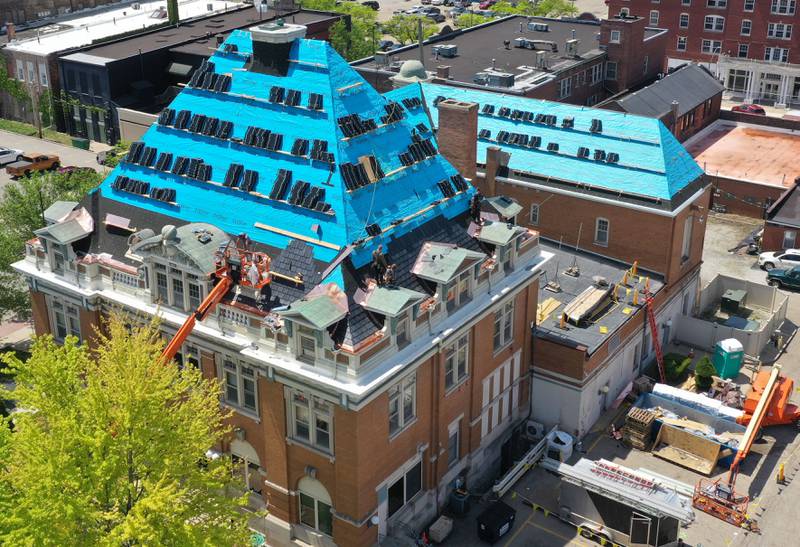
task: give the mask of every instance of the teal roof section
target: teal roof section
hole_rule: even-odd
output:
[[[606,190],[664,200],[668,200],[700,177],[703,171],[680,143],[659,120],[618,112],[431,83],[417,83],[387,92],[385,97],[403,104],[412,125],[421,123],[438,127],[437,99],[443,98],[479,103],[479,119],[478,162],[484,163],[488,146],[498,146],[510,153],[509,168],[543,177],[575,182]],[[497,142],[500,131],[541,137],[538,148]],[[557,122],[552,125],[500,115],[501,108],[555,116]],[[618,161],[594,160],[595,150],[618,154]],[[421,99],[427,108],[408,106],[415,97]],[[593,119],[602,122],[602,132],[592,132]],[[574,124],[571,128],[561,127],[565,118],[573,118]],[[581,147],[588,149],[588,157],[578,157]],[[558,144],[558,152],[547,151],[550,143]],[[483,109],[492,107],[494,111],[490,114]]]
[[[430,156],[404,163],[399,156],[421,137],[407,119],[383,121],[389,101],[376,91],[324,41],[297,39],[291,45],[286,76],[249,71],[248,58],[254,53],[251,32],[244,30],[234,31],[210,58],[210,72],[231,77],[229,87],[222,92],[188,84],[168,107],[177,113],[183,110],[232,122],[231,134],[225,139],[175,127],[174,122],[156,123],[142,137],[143,146],[157,149],[150,166],[123,160],[100,186],[103,197],[192,222],[208,222],[233,235],[245,233],[254,241],[282,250],[295,238],[312,244],[314,259],[330,263],[346,246],[354,246],[349,258],[357,268],[367,263],[378,244],[400,236],[439,215],[450,219],[466,211],[472,190],[471,186],[446,196],[438,183],[458,173],[433,147]],[[347,181],[341,165],[365,165],[364,156],[374,156],[379,168],[376,181],[353,188]],[[290,203],[291,190],[301,181],[309,183],[307,195],[313,190],[325,192],[322,199],[330,208],[324,212]],[[209,180],[199,180],[173,172],[179,156],[200,159],[211,168]],[[247,144],[247,129],[251,126],[282,134],[283,141],[276,151]],[[114,182],[121,176],[149,184],[149,188],[168,190],[168,202],[119,188]],[[249,191],[225,185],[230,167],[236,164],[256,173],[257,181]],[[374,128],[364,134],[346,137],[338,120],[351,114],[375,122]],[[297,104],[269,100],[273,85],[300,92]],[[282,170],[291,171],[291,180],[282,200],[269,197]],[[324,142],[332,158],[332,165],[312,158],[310,152],[315,139]],[[307,139],[308,152],[291,153],[297,139]],[[172,153],[171,165],[157,167],[161,152]],[[341,272],[334,268],[326,280],[342,284]],[[310,108],[311,93],[321,97],[321,108]]]

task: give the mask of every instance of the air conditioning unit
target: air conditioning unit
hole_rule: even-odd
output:
[[[477,72],[473,78],[473,83],[474,83],[482,85],[488,85],[489,81],[489,75],[485,72]]]
[[[537,441],[542,439],[545,435],[545,428],[544,424],[537,422],[533,420],[528,420],[525,425],[525,430],[524,434],[529,440],[533,441]]]
[[[577,56],[578,52],[579,40],[575,39],[571,39],[566,41],[566,56]]]
[[[494,87],[498,87],[509,88],[513,87],[515,83],[515,75],[510,73],[496,72],[490,72],[488,75],[489,85]]]
[[[432,46],[433,53],[445,58],[453,58],[457,56],[458,52],[457,45],[453,44],[444,44],[440,45],[436,45]]]
[[[549,32],[549,24],[532,21],[528,21],[527,26],[529,30],[541,32]]]

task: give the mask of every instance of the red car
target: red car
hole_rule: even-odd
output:
[[[731,108],[732,111],[757,115],[766,115],[766,111],[760,106],[752,104],[740,104],[742,105],[737,105]]]
[[[482,10],[486,10],[492,7],[497,1],[498,0],[485,0],[479,4],[479,8]]]

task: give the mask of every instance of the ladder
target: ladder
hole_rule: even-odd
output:
[[[666,383],[665,371],[664,369],[663,356],[653,306],[653,297],[648,291],[645,297],[646,311],[650,329],[652,334],[652,340],[658,366],[661,383]]]

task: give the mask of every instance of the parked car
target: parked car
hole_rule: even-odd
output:
[[[459,6],[451,8],[448,13],[450,17],[454,19],[458,17],[460,15],[466,12],[466,9],[462,7]]]
[[[391,40],[387,40],[383,39],[385,40],[380,40],[378,44],[378,50],[381,51],[389,51],[393,49],[395,45],[395,43]]]
[[[430,5],[432,0],[420,0],[423,5]]]
[[[431,4],[435,6],[439,6],[446,5],[446,0],[431,0]]]
[[[479,8],[482,10],[487,10],[493,6],[495,4],[497,0],[485,0],[479,4]]]
[[[746,113],[757,115],[766,115],[766,112],[764,108],[758,105],[750,104],[743,104],[739,105],[735,105],[730,109],[734,112]]]
[[[446,19],[444,15],[437,13],[427,13],[426,16],[427,17],[431,19],[436,23],[441,23],[445,21]]]
[[[60,166],[60,158],[56,155],[51,154],[33,153],[35,154],[23,155],[20,161],[16,161],[11,163],[6,166],[6,172],[12,177],[16,177],[27,176],[35,172],[56,169]]]
[[[769,252],[761,253],[758,258],[758,265],[763,269],[770,270],[776,268],[782,269],[789,268],[796,266],[800,266],[800,250],[796,249],[788,249],[783,251]]]
[[[769,271],[767,275],[767,280],[769,285],[775,287],[795,289],[800,289],[800,266],[796,266],[788,269],[774,269]]]
[[[362,3],[363,6],[368,7],[376,11],[380,10],[380,6],[378,2],[373,0],[368,0],[363,2]]]
[[[0,165],[5,165],[9,163],[21,160],[23,155],[23,151],[16,149],[9,148],[5,147],[0,147]]]

